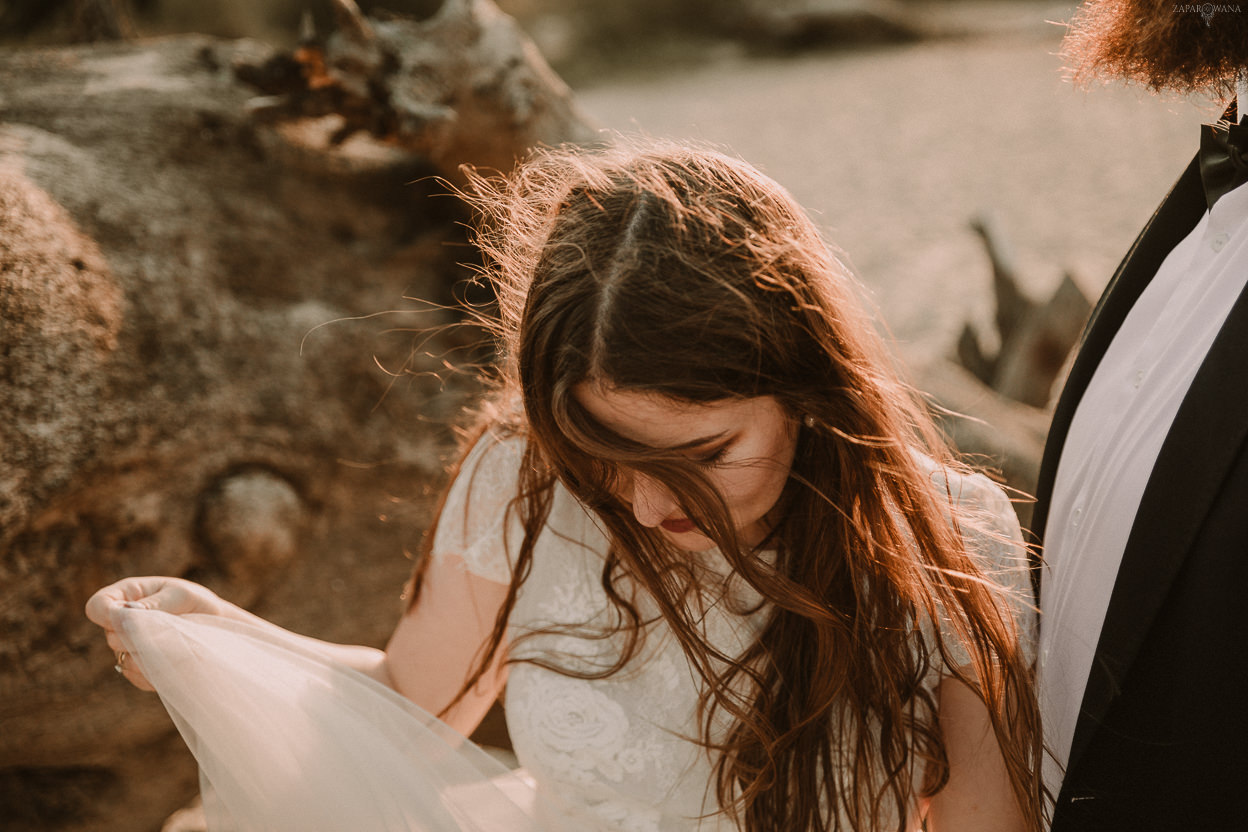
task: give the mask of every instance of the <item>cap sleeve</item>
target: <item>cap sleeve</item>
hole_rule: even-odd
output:
[[[1003,587],[1006,605],[1013,616],[1025,660],[1030,662],[1034,659],[1037,634],[1037,620],[1027,548],[1024,544],[1017,516],[1007,496],[1000,486],[981,474],[964,475],[935,471],[932,479],[943,491],[948,481],[949,495],[953,501],[967,550],[976,561],[983,575]],[[970,663],[969,653],[947,621],[941,621],[941,632],[949,660],[956,665]]]
[[[456,555],[468,572],[488,580],[503,584],[511,582],[514,554],[523,538],[523,526],[512,503],[518,492],[519,480],[525,445],[522,439],[514,437],[501,438],[487,431],[477,442],[467,455],[449,488],[435,534],[431,554],[436,563]]]

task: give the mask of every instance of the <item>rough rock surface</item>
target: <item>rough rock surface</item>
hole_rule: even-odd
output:
[[[7,830],[151,830],[195,792],[195,769],[157,701],[116,679],[107,647],[81,611],[93,590],[126,574],[185,574],[295,630],[334,639],[381,644],[400,612],[399,594],[426,520],[456,397],[440,395],[441,353],[463,346],[453,330],[422,346],[413,331],[447,326],[450,317],[411,297],[445,303],[466,259],[455,199],[429,199],[428,165],[357,137],[330,151],[323,140],[333,119],[264,128],[243,114],[253,91],[234,79],[231,63],[264,57],[257,44],[189,37],[143,44],[0,52],[0,607],[0,826]]]

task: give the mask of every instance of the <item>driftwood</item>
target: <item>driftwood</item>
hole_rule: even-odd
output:
[[[1005,239],[989,218],[979,217],[970,226],[981,237],[992,269],[992,283],[996,306],[994,321],[1000,346],[995,353],[988,354],[974,325],[966,324],[956,345],[957,364],[930,364],[920,373],[921,385],[935,397],[943,423],[957,445],[965,451],[980,455],[1000,469],[1005,483],[1024,495],[1034,494],[1049,418],[1049,406],[1092,307],[1090,301],[1067,272],[1054,292],[1043,304],[1030,299],[1020,288],[1014,258]],[[1025,528],[1030,518],[1031,506],[1025,499],[1015,506]]]
[[[335,0],[340,26],[329,38],[320,41],[309,28],[294,55],[279,54],[260,64],[243,64],[235,68],[240,77],[267,93],[247,103],[254,117],[280,121],[335,114],[343,120],[331,140],[338,143],[359,130],[432,162],[446,177],[457,178],[460,164],[507,171],[526,150],[538,145],[590,141],[596,131],[574,103],[569,89],[551,69],[515,22],[487,0],[447,0],[433,17],[419,21],[402,19],[376,20],[363,18],[353,0]]]
[[[983,241],[993,270],[993,286],[996,303],[995,323],[1001,346],[995,355],[987,355],[974,328],[967,324],[958,342],[958,356],[962,364],[984,383],[1003,396],[1039,408],[1047,407],[1053,395],[1053,388],[1092,308],[1091,303],[1068,272],[1047,302],[1041,303],[1029,299],[1019,287],[1015,265],[1007,245],[989,218],[977,218],[971,225]]]

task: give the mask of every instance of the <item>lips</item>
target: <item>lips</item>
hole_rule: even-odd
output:
[[[678,519],[669,519],[664,521],[660,524],[662,528],[671,533],[678,534],[688,533],[696,530],[696,526],[693,521],[687,518],[682,518]]]

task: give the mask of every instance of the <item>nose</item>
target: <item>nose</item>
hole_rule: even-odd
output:
[[[640,524],[646,527],[655,527],[672,515],[673,510],[679,506],[668,490],[653,479],[643,474],[635,473],[632,478],[632,507],[635,517]]]

